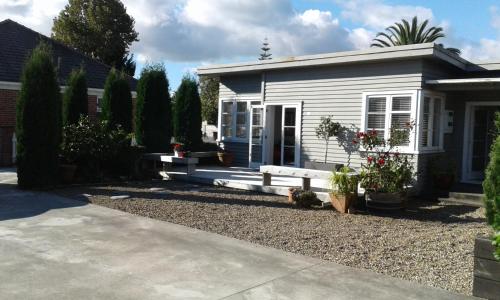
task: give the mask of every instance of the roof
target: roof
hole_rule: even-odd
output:
[[[58,65],[58,75],[60,84],[65,85],[71,71],[76,68],[83,66],[87,74],[87,83],[89,88],[103,89],[105,81],[111,67],[79,52],[63,44],[9,19],[0,22],[0,81],[13,82],[19,82],[22,74],[22,70],[25,62],[34,48],[38,45],[41,40],[47,42],[52,48],[54,56],[54,63]],[[134,92],[137,84],[137,80],[128,75],[131,88]]]
[[[432,58],[441,60],[463,70],[468,70],[472,63],[458,56],[453,54],[434,43],[425,43],[423,44],[416,44],[383,48],[371,48],[363,50],[349,51],[311,55],[281,58],[269,60],[258,61],[230,64],[203,66],[197,69],[199,75],[218,75],[245,72],[260,72],[260,71],[281,69],[346,64],[364,63],[391,60],[419,58]]]
[[[434,87],[439,90],[470,90],[475,88],[478,89],[500,89],[500,78],[496,77],[491,78],[478,78],[446,79],[442,79],[426,80],[425,82],[426,84]]]

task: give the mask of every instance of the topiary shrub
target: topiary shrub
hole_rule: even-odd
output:
[[[487,222],[492,226],[494,231],[493,244],[495,247],[495,257],[500,261],[500,134],[500,113],[497,113],[495,122],[497,130],[497,135],[492,146],[490,154],[490,160],[486,170],[485,180],[483,182],[483,187],[485,195],[485,202]]]
[[[168,152],[172,150],[170,146],[172,133],[171,127],[171,101],[169,93],[169,85],[164,66],[162,65],[153,65],[143,69],[137,88],[137,98],[134,121],[135,123],[135,137],[138,144],[144,146],[146,152]]]
[[[19,188],[42,188],[51,186],[57,183],[58,175],[58,156],[61,137],[61,106],[60,90],[53,61],[51,48],[47,44],[42,42],[34,49],[24,67],[21,82],[21,88],[16,110],[17,164],[18,182]]]
[[[87,84],[85,72],[80,68],[72,71],[70,75],[67,83],[67,87],[64,93],[63,100],[63,113],[62,117],[63,125],[64,126],[77,123],[82,115],[88,115],[88,103]]]
[[[197,149],[202,144],[201,121],[201,103],[196,80],[189,75],[184,76],[180,85],[175,95],[174,126],[176,142],[184,144],[187,150],[192,151],[197,151]]]
[[[105,84],[102,102],[102,107],[101,120],[106,120],[111,127],[114,128],[119,124],[127,133],[132,133],[132,107],[133,107],[130,87],[125,74],[118,72],[113,68],[108,75]]]

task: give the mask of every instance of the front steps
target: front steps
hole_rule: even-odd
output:
[[[476,193],[456,192],[450,192],[448,197],[443,197],[438,199],[440,200],[438,201],[446,203],[455,204],[465,205],[477,207],[484,207],[484,204],[483,200],[484,194],[480,193]]]

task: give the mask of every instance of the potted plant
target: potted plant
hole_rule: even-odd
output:
[[[320,163],[321,162],[306,162],[306,168],[325,170],[336,170],[339,164],[332,164],[327,162],[328,158],[328,153],[329,143],[331,138],[338,135],[342,128],[339,122],[334,122],[332,115],[327,117],[321,117],[319,125],[315,129],[316,137],[324,141],[325,143],[325,149],[324,162]]]
[[[447,155],[440,154],[432,157],[429,161],[429,169],[433,185],[436,189],[445,191],[449,191],[455,182],[456,162]]]
[[[296,190],[292,193],[293,205],[299,208],[309,208],[314,204],[316,204],[320,202],[320,200],[318,200],[317,195],[313,191],[309,190],[296,189]]]
[[[353,173],[349,167],[343,167],[337,172],[333,170],[330,180],[330,184],[331,188],[330,197],[332,205],[336,210],[342,213],[348,213],[350,205],[357,199],[357,188],[358,180],[357,175]]]
[[[173,145],[174,156],[177,157],[183,158],[185,155],[184,148],[182,144],[178,143],[177,143]]]
[[[409,143],[410,132],[413,128],[413,123],[408,123],[402,128],[396,127],[390,128],[390,138],[385,140],[379,136],[376,130],[371,130],[367,132],[358,132],[352,143],[360,143],[362,148],[362,154],[366,159],[366,163],[361,164],[360,184],[365,190],[366,207],[370,208],[385,209],[402,209],[406,208],[406,192],[413,180],[414,173],[412,160],[413,156],[410,154],[400,154],[397,150],[399,146]]]
[[[226,167],[230,167],[233,162],[234,158],[234,154],[231,152],[222,148],[221,147],[217,153],[217,154],[219,161]]]

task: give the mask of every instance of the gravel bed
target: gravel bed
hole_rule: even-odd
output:
[[[76,187],[58,190],[58,194],[147,217],[171,222],[292,252],[333,261],[345,265],[372,270],[376,272],[464,294],[472,294],[473,250],[474,238],[479,234],[484,235],[492,233],[485,222],[484,209],[457,205],[443,205],[431,202],[412,203],[407,211],[388,214],[370,214],[363,212],[343,216],[329,208],[295,209],[286,202],[286,197],[219,187],[196,185],[178,182],[149,182],[124,184],[119,186],[100,186]]]

